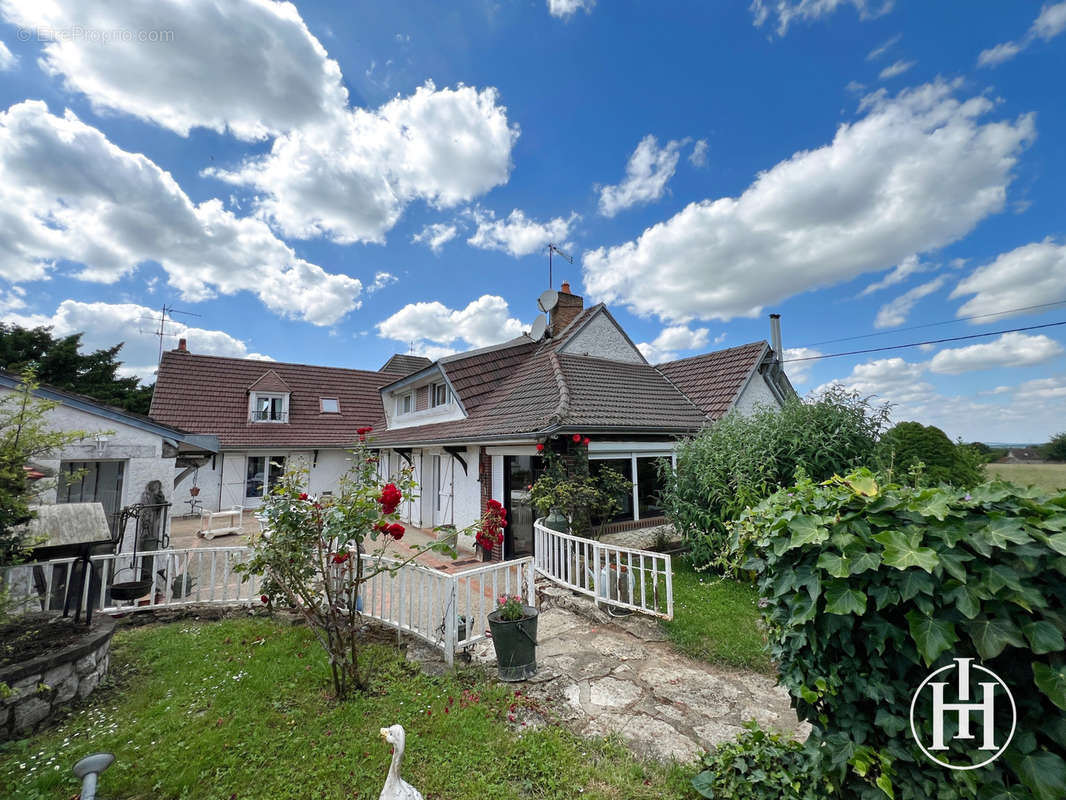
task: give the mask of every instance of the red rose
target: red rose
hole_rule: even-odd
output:
[[[304,501],[308,500],[309,496],[307,493],[302,493],[298,496],[301,501]]]
[[[536,451],[539,453],[543,452],[546,446],[542,443],[538,443],[536,446]]]
[[[402,493],[392,482],[384,486],[378,499],[383,509],[383,513],[388,514],[394,513],[402,498]]]
[[[357,433],[361,438],[373,430],[372,426],[365,426],[357,429]]]
[[[576,433],[572,435],[572,441],[575,443],[580,443],[582,439],[581,435]]]
[[[337,553],[332,556],[332,563],[337,564],[342,564],[349,560],[351,554],[346,552],[344,553]]]
[[[588,447],[590,443],[590,439],[587,437],[585,437],[582,442],[584,446]]]
[[[387,530],[388,534],[395,540],[398,541],[405,535],[405,527],[397,523],[393,523],[388,526]]]
[[[269,602],[269,597],[266,595],[262,595],[260,599],[263,604],[268,604]]]

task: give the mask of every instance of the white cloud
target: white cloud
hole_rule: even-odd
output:
[[[866,90],[866,84],[855,80],[851,80],[845,85],[845,89],[850,92],[856,93],[860,93]]]
[[[850,375],[845,378],[820,385],[813,392],[820,394],[833,384],[842,384],[847,390],[856,391],[863,396],[873,396],[880,402],[890,402],[896,404],[916,404],[926,400],[935,393],[934,386],[921,378],[926,370],[926,364],[908,362],[898,356],[858,364],[854,366]]]
[[[886,328],[902,325],[917,302],[940,289],[946,281],[947,277],[943,276],[915,287],[882,306],[877,315],[874,324],[876,328]]]
[[[695,167],[704,167],[707,163],[707,155],[709,147],[707,140],[701,139],[695,142],[692,150],[688,157],[688,161]]]
[[[547,0],[547,5],[550,15],[562,19],[568,18],[580,10],[584,10],[588,15],[595,5],[595,0]]]
[[[263,0],[160,0],[150,3],[114,3],[107,0],[3,0],[0,11],[7,21],[30,30],[57,31],[44,46],[40,64],[46,72],[63,78],[68,89],[85,94],[96,109],[126,112],[186,136],[193,127],[205,127],[246,139],[259,139],[297,126],[319,122],[347,106],[347,95],[338,66],[308,29],[294,4]],[[130,31],[130,36],[61,36],[76,27],[97,32]]]
[[[777,18],[776,32],[780,36],[784,36],[793,21],[811,21],[834,13],[838,7],[847,5],[855,8],[861,19],[866,20],[888,13],[894,5],[894,0],[883,0],[879,3],[872,0],[753,0],[750,7],[753,14],[755,27],[760,27],[771,18]]]
[[[425,244],[435,253],[439,253],[444,245],[458,234],[458,228],[455,224],[435,223],[424,226],[422,231],[412,236],[412,242]]]
[[[650,364],[657,364],[678,359],[680,353],[701,350],[707,346],[709,341],[709,330],[705,328],[691,329],[687,326],[671,326],[663,329],[659,335],[651,342],[641,342],[636,345]]]
[[[0,113],[0,276],[14,282],[40,279],[55,271],[57,262],[68,261],[82,265],[78,278],[111,284],[146,262],[158,262],[186,301],[197,301],[240,291],[253,292],[273,312],[323,325],[332,324],[358,305],[361,282],[343,274],[332,274],[300,258],[259,219],[236,217],[214,198],[196,206],[171,177],[146,157],[119,149],[98,130],[82,122],[69,110],[63,117],[52,115],[42,101],[26,101]]]
[[[0,72],[13,69],[18,64],[18,58],[9,49],[4,42],[0,41]]]
[[[627,208],[640,204],[646,204],[661,198],[668,182],[675,172],[680,153],[681,141],[671,140],[660,149],[655,136],[649,134],[640,141],[627,162],[625,178],[619,184],[603,186],[600,190],[599,209],[603,215],[610,217]]]
[[[1066,31],[1066,1],[1054,4],[1047,4],[1043,6],[1039,15],[1021,40],[1001,43],[980,53],[977,62],[979,67],[994,67],[1013,58],[1037,40],[1049,41]]]
[[[891,49],[903,38],[901,33],[891,37],[880,45],[869,52],[866,57],[866,61],[871,61],[876,60],[887,53]]]
[[[917,255],[911,255],[905,258],[880,280],[865,287],[859,296],[865,296],[880,290],[903,282],[910,275],[935,269],[937,265],[922,262]]]
[[[477,209],[472,213],[477,227],[473,235],[467,240],[470,245],[482,249],[503,251],[515,257],[522,257],[544,249],[549,242],[561,245],[566,243],[572,226],[579,217],[574,211],[569,218],[558,217],[545,222],[538,222],[527,217],[523,211],[515,208],[506,218],[496,219],[494,213],[489,210]]]
[[[882,69],[879,75],[879,79],[883,81],[896,77],[908,71],[915,65],[916,61],[897,60],[892,64]]]
[[[786,373],[793,384],[800,385],[807,383],[816,358],[824,354],[820,350],[805,347],[797,348],[784,348],[782,359]]]
[[[866,272],[883,270],[915,254],[936,250],[968,234],[982,219],[1003,209],[1015,162],[1036,133],[1032,115],[981,123],[995,105],[983,96],[960,100],[953,95],[959,84],[935,83],[904,91],[892,99],[882,89],[862,100],[863,118],[839,127],[831,143],[814,151],[802,151],[766,171],[738,198],[725,197],[692,203],[670,219],[646,229],[637,240],[584,253],[584,285],[596,299],[622,303],[639,315],[656,315],[671,322],[759,315],[763,307],[804,291],[849,280]]]
[[[976,269],[972,274],[960,281],[951,294],[952,298],[974,295],[958,309],[957,316],[997,314],[1006,310],[1035,306],[1066,298],[1066,244],[1061,244],[1049,237],[1040,242],[1025,245],[1000,255],[991,263]],[[1003,318],[1022,312],[1003,313]]]
[[[375,275],[374,280],[366,289],[368,294],[372,294],[398,281],[398,277],[386,271],[378,271]]]
[[[260,191],[257,212],[291,238],[327,236],[338,243],[369,242],[381,243],[410,202],[420,199],[442,209],[466,202],[509,179],[512,147],[519,134],[517,126],[510,125],[494,88],[479,90],[463,85],[438,90],[430,80],[407,97],[396,97],[375,111],[355,109],[338,114],[324,124],[307,126],[276,138],[269,153],[247,160],[235,170],[211,169],[206,174]]]
[[[1030,366],[1048,361],[1063,352],[1062,345],[1045,335],[1031,335],[1016,332],[1004,334],[994,341],[938,351],[929,364],[930,371],[940,374],[956,375],[967,372],[1000,367],[1017,367]]]
[[[380,337],[414,345],[415,352],[435,358],[471,347],[475,348],[499,343],[521,335],[525,327],[520,321],[510,316],[507,302],[501,296],[483,295],[462,309],[454,310],[439,302],[420,302],[408,304],[376,326]]]
[[[88,352],[125,342],[118,356],[123,363],[122,374],[128,376],[135,375],[144,382],[153,383],[159,351],[159,339],[151,333],[158,328],[159,310],[128,303],[113,304],[100,302],[88,303],[68,299],[61,302],[52,315],[34,315],[4,314],[4,321],[26,327],[51,326],[56,337],[82,332],[82,352]],[[269,356],[249,352],[247,344],[223,331],[193,327],[174,320],[167,320],[164,349],[175,348],[179,337],[187,339],[189,349],[196,353],[241,358],[272,360]]]

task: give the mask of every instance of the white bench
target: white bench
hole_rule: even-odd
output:
[[[242,533],[243,515],[243,507],[239,506],[232,507],[215,512],[201,510],[201,527],[198,534],[209,540],[217,536],[236,534]]]

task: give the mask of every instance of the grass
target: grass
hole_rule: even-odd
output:
[[[1021,485],[1035,485],[1048,490],[1061,490],[1066,489],[1066,464],[1057,463],[1055,464],[989,464],[985,467],[987,475],[991,478],[997,478],[1009,481]]]
[[[31,738],[0,745],[0,793],[9,800],[68,799],[78,792],[70,767],[86,753],[112,751],[118,760],[102,777],[100,795],[134,800],[152,798],[245,800],[283,798],[329,799],[379,797],[391,754],[377,733],[380,727],[400,722],[408,730],[407,750],[401,774],[430,800],[588,797],[615,800],[697,797],[689,785],[690,767],[639,762],[617,739],[586,740],[557,725],[522,727],[523,719],[534,719],[535,707],[512,687],[486,681],[482,673],[468,670],[437,677],[426,675],[386,644],[369,646],[368,653],[378,667],[379,680],[371,693],[340,704],[331,700],[326,660],[307,629],[260,618],[209,622],[187,622],[120,630],[113,641],[111,672],[118,685],[101,690],[62,723]]]
[[[673,644],[686,655],[712,663],[750,669],[766,674],[773,674],[773,666],[765,648],[765,638],[759,624],[758,596],[755,588],[747,584],[707,573],[696,572],[687,561],[677,558],[674,562],[673,586],[674,598],[674,619],[663,624]]]

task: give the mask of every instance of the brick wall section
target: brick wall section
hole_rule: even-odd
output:
[[[416,389],[415,396],[415,411],[421,411],[427,409],[429,406],[429,386],[423,386]]]
[[[564,283],[559,291],[557,304],[551,315],[550,329],[553,336],[557,336],[583,311],[583,297],[572,294],[568,283]]]
[[[484,510],[488,502],[492,497],[492,459],[483,445],[479,450],[478,474],[480,489],[480,505],[479,512]],[[503,561],[503,545],[499,544],[493,549],[491,561]]]

